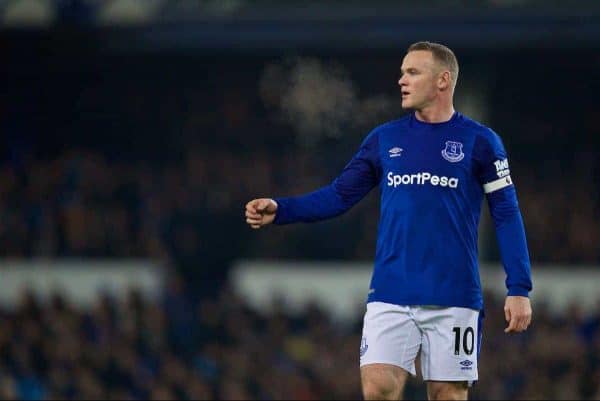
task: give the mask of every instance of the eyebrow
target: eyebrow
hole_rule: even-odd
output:
[[[405,69],[401,68],[400,71],[401,73],[410,72],[415,72],[419,71],[419,69],[415,67],[408,67]]]

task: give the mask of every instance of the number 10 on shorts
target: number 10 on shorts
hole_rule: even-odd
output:
[[[474,329],[471,327],[467,327],[461,334],[461,327],[453,327],[453,331],[455,335],[454,350],[455,355],[460,355],[461,344],[463,350],[466,355],[472,355],[474,348]]]

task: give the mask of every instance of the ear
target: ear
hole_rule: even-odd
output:
[[[439,90],[443,91],[448,90],[451,86],[451,76],[449,71],[445,70],[439,74],[437,85]]]

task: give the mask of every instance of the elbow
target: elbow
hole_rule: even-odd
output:
[[[497,207],[489,211],[497,227],[500,227],[505,224],[512,222],[521,218],[520,210],[517,205],[508,205],[501,207]]]

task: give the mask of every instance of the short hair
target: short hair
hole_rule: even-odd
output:
[[[410,45],[407,52],[423,50],[431,52],[435,61],[450,70],[452,83],[454,88],[458,79],[459,67],[457,59],[455,55],[451,49],[441,44],[427,41],[420,41]]]

